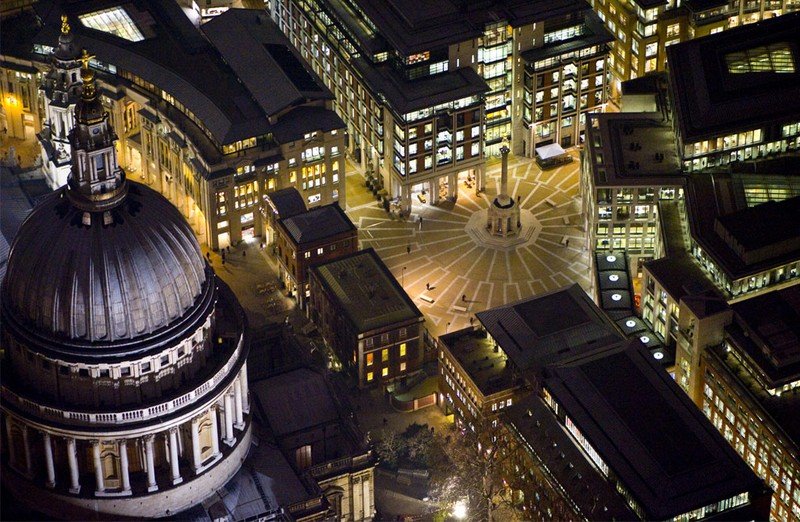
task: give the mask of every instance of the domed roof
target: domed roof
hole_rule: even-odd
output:
[[[206,264],[192,230],[179,211],[162,196],[146,186],[128,181],[128,194],[119,205],[106,212],[84,212],[73,205],[63,187],[37,205],[21,227],[13,243],[3,287],[3,306],[14,319],[28,329],[46,337],[73,341],[98,342],[106,346],[116,341],[128,341],[147,336],[190,315],[199,297],[212,282],[206,271]],[[89,215],[92,223],[84,224]]]

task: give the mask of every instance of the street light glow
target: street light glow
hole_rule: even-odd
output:
[[[454,504],[453,509],[452,516],[457,519],[462,520],[466,518],[467,514],[467,507],[465,501],[459,501]]]

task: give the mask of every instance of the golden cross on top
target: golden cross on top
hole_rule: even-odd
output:
[[[89,68],[89,63],[91,59],[95,58],[95,56],[94,55],[90,55],[86,49],[83,49],[82,54],[78,59],[78,60],[82,62],[84,70]]]
[[[70,31],[70,26],[68,22],[68,18],[67,15],[62,15],[61,18],[62,23],[61,28],[62,35],[63,34],[68,34]]]

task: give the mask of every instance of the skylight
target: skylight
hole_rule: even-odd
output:
[[[82,15],[79,16],[81,23],[85,26],[93,29],[112,34],[118,37],[134,42],[143,41],[145,38],[142,33],[133,21],[127,12],[121,7],[117,6],[111,8]]]
[[[791,49],[788,43],[778,43],[769,45],[756,47],[726,54],[725,59],[729,73],[736,74],[769,72],[774,73],[795,73],[795,65]]]

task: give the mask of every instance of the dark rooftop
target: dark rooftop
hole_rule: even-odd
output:
[[[671,88],[681,139],[686,143],[743,131],[797,121],[800,116],[800,13],[793,13],[734,28],[720,33],[667,47]],[[791,72],[729,72],[729,58],[737,53],[767,52],[767,46],[783,46],[791,55]]]
[[[732,280],[738,279],[777,267],[800,258],[800,229],[798,215],[800,208],[800,197],[791,198],[777,203],[763,204],[748,208],[746,196],[737,177],[727,172],[692,175],[687,186],[686,206],[692,237],[726,274]],[[737,245],[735,238],[739,238],[749,245],[760,245],[755,249],[749,250]],[[735,236],[716,223],[719,218],[735,232]],[[747,236],[754,234],[763,234],[762,238]]]
[[[591,115],[587,128],[587,141],[594,174],[596,187],[614,186],[682,186],[686,178],[681,174],[679,157],[676,150],[674,133],[670,124],[657,117],[659,113],[606,113]]]
[[[302,213],[285,218],[281,218],[279,222],[290,235],[296,244],[306,246],[318,241],[336,236],[357,229],[337,203],[317,207]]]
[[[262,10],[230,9],[221,15],[213,18],[201,26],[203,32],[220,52],[227,63],[269,117],[307,98],[333,98],[331,94],[318,77],[307,69],[297,54],[291,50],[291,45],[284,35]]]
[[[776,385],[800,378],[800,283],[774,291],[731,304],[737,318],[737,323],[751,342],[746,343],[749,347],[758,349],[758,353],[750,353],[775,386]]]
[[[440,336],[439,341],[444,344],[485,397],[500,392],[512,389],[520,384],[514,370],[511,365],[507,364],[507,356],[501,351],[495,350],[494,342],[486,336],[483,331],[468,328]]]
[[[477,313],[478,320],[506,354],[520,370],[533,370],[537,372],[547,364],[568,360],[607,346],[621,339],[622,335],[612,321],[599,310],[579,285],[575,284],[559,290]]]
[[[667,519],[749,491],[762,492],[764,485],[665,371],[660,368],[641,344],[635,340],[620,344],[618,348],[548,369],[545,386],[577,428],[584,435],[603,461],[622,482],[645,512],[644,519]]]
[[[201,121],[218,145],[267,134],[273,130],[268,117],[299,104],[312,102],[321,103],[333,97],[319,78],[302,65],[300,58],[289,49],[291,43],[262,11],[232,9],[197,28],[177,4],[167,0],[93,0],[83,2],[49,1],[37,3],[36,8],[44,23],[40,31],[26,44],[29,48],[35,43],[52,46],[58,41],[61,13],[67,13],[77,46],[86,47],[100,61],[137,76],[170,94]],[[115,35],[84,26],[79,16],[117,6],[125,10],[146,38],[135,42]],[[309,132],[318,129],[314,120],[303,121]],[[287,50],[270,53],[263,45],[270,45]],[[189,132],[193,124],[187,119],[183,132]],[[300,82],[303,70],[309,77]],[[193,141],[204,139],[193,135]]]
[[[739,256],[748,264],[770,257],[800,250],[800,195],[779,202],[771,201],[717,217],[714,229]]]
[[[311,268],[313,272],[335,299],[343,312],[351,321],[360,333],[409,321],[422,321],[422,314],[373,249],[369,248],[321,265],[317,265]]]
[[[500,20],[507,20],[513,28],[533,22],[541,22],[558,16],[570,14],[586,5],[578,0],[549,0],[545,2],[529,2],[525,0],[420,0],[413,2],[402,0],[354,0],[379,33],[395,49],[405,56],[417,53],[434,50],[483,36],[485,26]],[[326,0],[331,4],[345,4],[343,0]]]
[[[708,278],[705,273],[690,255],[675,255],[647,262],[644,267],[652,276],[676,302],[687,296],[706,294],[710,296],[714,295],[721,297],[717,288]]]
[[[266,197],[273,211],[277,214],[276,218],[287,218],[307,211],[304,199],[298,190],[293,187],[287,188],[268,193]]]
[[[481,95],[490,89],[481,76],[470,67],[464,67],[435,75],[412,80],[408,80],[390,66],[386,65],[375,66],[363,58],[354,58],[351,62],[362,74],[371,88],[385,97],[391,106],[399,115],[472,96]]]
[[[599,18],[592,10],[588,8],[582,12],[583,21],[587,32],[581,36],[566,40],[559,40],[549,44],[529,49],[521,53],[521,57],[527,62],[531,63],[553,57],[587,48],[593,46],[606,44],[614,41],[614,35],[609,32]],[[575,12],[580,12],[582,6],[579,4],[575,6]]]

